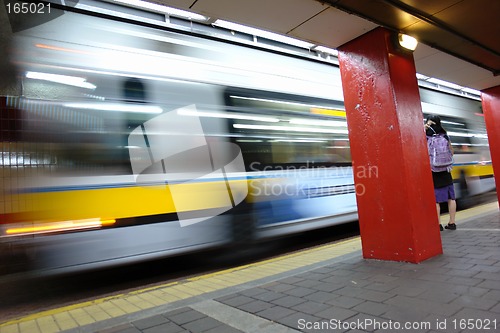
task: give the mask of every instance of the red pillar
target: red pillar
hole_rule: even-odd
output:
[[[412,262],[417,263],[442,253],[442,248],[426,141],[423,128],[423,118],[413,57],[411,53],[398,50],[392,42],[392,32],[382,28],[377,28],[339,48],[339,59],[348,124],[359,217],[363,254],[364,258]]]
[[[488,138],[494,174],[495,176],[495,182],[497,189],[497,196],[500,202],[499,188],[500,182],[500,86],[490,88],[482,91],[482,104]]]

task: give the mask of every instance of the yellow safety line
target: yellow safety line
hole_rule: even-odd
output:
[[[13,320],[0,324],[0,333],[9,332],[21,332],[21,323],[24,328],[30,327],[31,332],[55,332],[53,324],[50,330],[45,330],[42,326],[47,323],[55,322],[60,329],[74,328],[79,326],[96,322],[88,312],[105,311],[112,317],[110,304],[122,311],[116,311],[116,316],[133,313],[161,305],[199,295],[208,292],[220,290],[249,282],[258,279],[275,275],[308,265],[334,258],[360,249],[361,245],[359,237],[354,238],[337,243],[322,246],[295,253],[285,255],[251,264],[244,265],[179,281],[107,297],[54,309],[44,311]],[[69,313],[70,317],[63,319],[55,317],[63,313]],[[83,312],[74,312],[83,308]],[[136,304],[141,301],[140,307]]]
[[[86,325],[111,318],[133,313],[152,308],[206,293],[220,290],[289,271],[309,265],[332,259],[361,249],[360,236],[336,243],[320,246],[314,248],[228,269],[161,285],[145,288],[127,293],[110,296],[90,301],[48,310],[5,322],[0,324],[0,333],[17,333],[25,331],[36,333],[51,333]],[[491,212],[498,211],[498,203],[496,202],[457,212],[457,223],[477,215]],[[440,219],[446,219],[443,215]]]
[[[467,209],[465,210],[457,211],[456,216],[456,221],[457,225],[466,222],[473,217],[479,217],[484,214],[488,214],[495,211],[499,211],[499,205],[497,201],[492,203],[486,204]],[[449,214],[447,213],[441,215],[440,220],[440,224],[445,224],[448,222]]]

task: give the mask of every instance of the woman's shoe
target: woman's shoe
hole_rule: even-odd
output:
[[[440,223],[439,228],[440,226],[440,231],[443,231],[444,229],[442,225]]]
[[[447,224],[445,227],[445,229],[452,230],[456,230],[456,224],[454,223],[452,224]]]

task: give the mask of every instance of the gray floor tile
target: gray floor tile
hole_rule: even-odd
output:
[[[297,312],[291,309],[285,307],[279,306],[275,306],[266,309],[262,311],[255,313],[255,315],[274,321],[278,321],[277,320],[291,315]]]
[[[167,323],[169,320],[165,317],[161,315],[151,317],[135,321],[132,322],[133,325],[140,330],[148,328],[162,324]]]
[[[181,326],[184,328],[193,333],[204,332],[208,330],[216,328],[223,325],[222,323],[212,318],[208,317],[204,317],[187,323]]]
[[[200,319],[206,317],[205,315],[194,310],[191,310],[172,315],[168,314],[168,313],[164,315],[168,319],[176,324],[181,325]]]
[[[172,322],[167,323],[156,326],[143,330],[141,331],[144,333],[177,333],[186,332],[186,330],[180,326]]]

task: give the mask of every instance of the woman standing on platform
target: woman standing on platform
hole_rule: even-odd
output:
[[[451,230],[456,230],[455,218],[456,212],[456,201],[453,180],[451,174],[451,166],[449,170],[441,171],[432,171],[432,173],[438,218],[440,220],[440,203],[448,202],[449,221],[445,228]],[[432,136],[442,136],[447,140],[451,151],[451,143],[446,131],[442,126],[440,117],[436,115],[432,115],[427,118],[424,128],[426,132],[428,142]],[[440,229],[442,232],[443,228],[440,223]],[[431,155],[430,150],[428,155]]]

